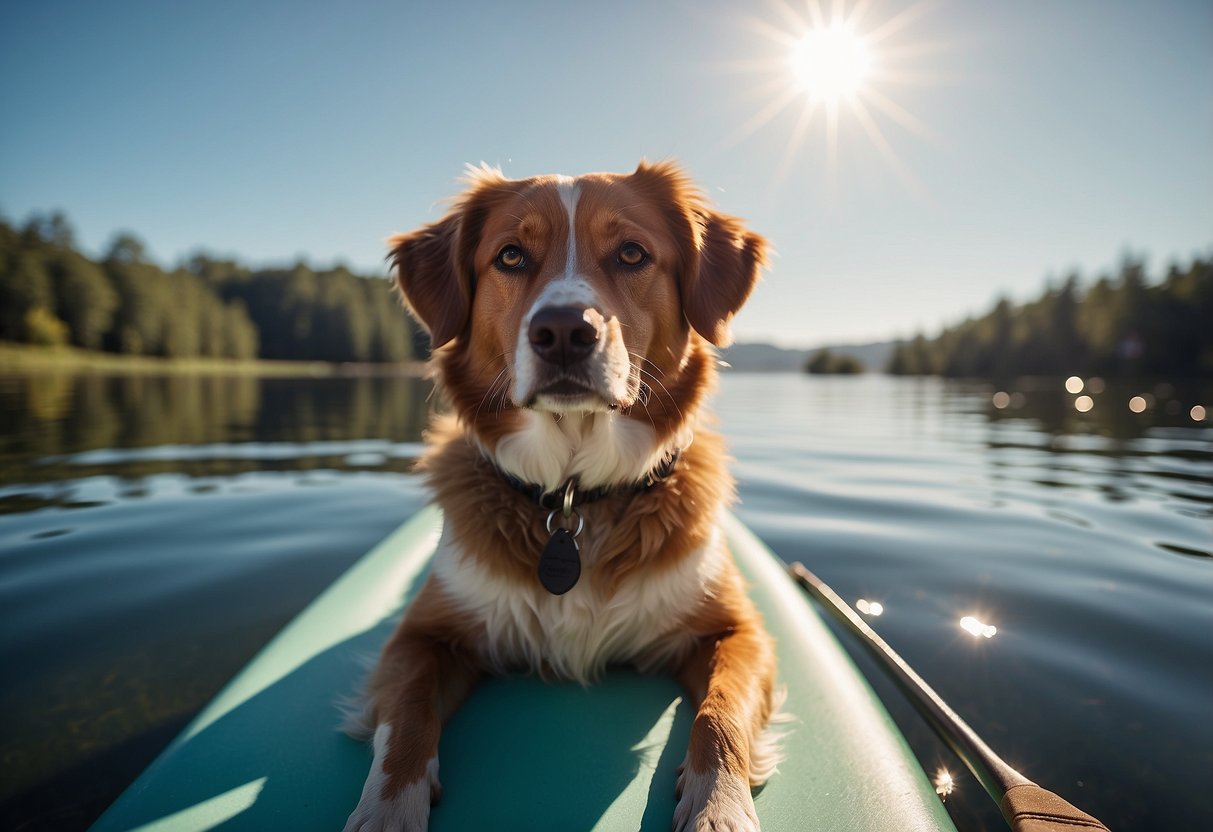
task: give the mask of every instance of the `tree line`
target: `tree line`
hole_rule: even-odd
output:
[[[1031,375],[1097,375],[1106,377],[1165,376],[1180,378],[1213,378],[1213,258],[1195,258],[1185,267],[1173,264],[1160,280],[1148,280],[1143,260],[1127,256],[1114,274],[1102,276],[1088,287],[1078,274],[1070,274],[1058,285],[1049,286],[1038,299],[1018,305],[1002,298],[988,314],[961,322],[930,339],[920,335],[897,346],[886,369],[892,374],[1001,378]]]
[[[19,229],[0,219],[0,339],[43,345],[71,345],[92,350],[176,358],[199,357],[254,358],[343,362],[387,362],[407,360],[418,354],[415,343],[418,336],[386,279],[361,277],[341,266],[317,271],[301,261],[288,268],[252,269],[238,262],[199,254],[169,271],[150,261],[143,244],[131,234],[117,234],[102,258],[93,259],[78,251],[71,227],[61,213],[47,217],[34,216]]]

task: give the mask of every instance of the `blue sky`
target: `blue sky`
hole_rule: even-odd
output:
[[[841,103],[833,152],[820,107],[795,143],[803,95],[759,126],[752,123],[791,82],[785,39],[810,22],[813,0],[778,2],[459,3],[115,3],[6,3],[0,11],[0,213],[19,222],[32,211],[65,210],[86,250],[100,252],[116,230],[131,229],[168,265],[200,247],[260,264],[308,260],[381,272],[384,237],[439,217],[465,163],[486,160],[513,176],[631,169],[640,157],[680,159],[722,209],[742,216],[773,241],[779,256],[735,329],[741,339],[805,345],[907,336],[985,309],[1000,294],[1027,300],[1050,275],[1108,270],[1126,250],[1146,254],[1155,268],[1213,250],[1213,3],[1161,2],[955,0],[821,4],[825,15],[863,8],[854,30],[884,35],[872,46],[877,68],[865,109],[876,134]]]

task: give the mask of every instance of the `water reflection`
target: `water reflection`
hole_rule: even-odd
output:
[[[1155,429],[1168,427],[1201,427],[1207,414],[1203,402],[1208,400],[1211,392],[1209,383],[1192,382],[1181,384],[1164,382],[1148,385],[1137,382],[1105,382],[1101,379],[1078,380],[1078,385],[1070,384],[1071,378],[1063,387],[1055,381],[1030,379],[1018,380],[1015,385],[993,390],[990,394],[987,414],[992,422],[1029,418],[1051,435],[1091,434],[1120,439],[1132,439],[1147,436]],[[956,392],[963,393],[967,385],[957,383]]]
[[[367,467],[406,470],[410,461],[394,450],[397,443],[417,443],[425,423],[430,383],[411,377],[268,378],[241,376],[186,375],[164,376],[49,373],[0,377],[0,485],[73,479],[89,475],[89,468],[133,478],[172,471],[200,477],[260,470]]]

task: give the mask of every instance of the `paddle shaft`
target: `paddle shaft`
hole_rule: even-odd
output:
[[[1011,827],[1018,832],[1044,832],[1048,830],[1107,829],[1102,823],[1029,780],[997,755],[949,705],[831,588],[799,562],[788,566],[791,575],[829,610],[842,623],[859,636],[861,641],[916,708],[936,730],[998,804]]]

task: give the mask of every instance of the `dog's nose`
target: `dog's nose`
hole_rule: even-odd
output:
[[[598,341],[598,329],[585,319],[585,310],[581,308],[562,306],[558,307],[545,307],[534,314],[529,324],[528,337],[533,350],[541,359],[564,367],[568,367],[581,361],[592,353]]]

